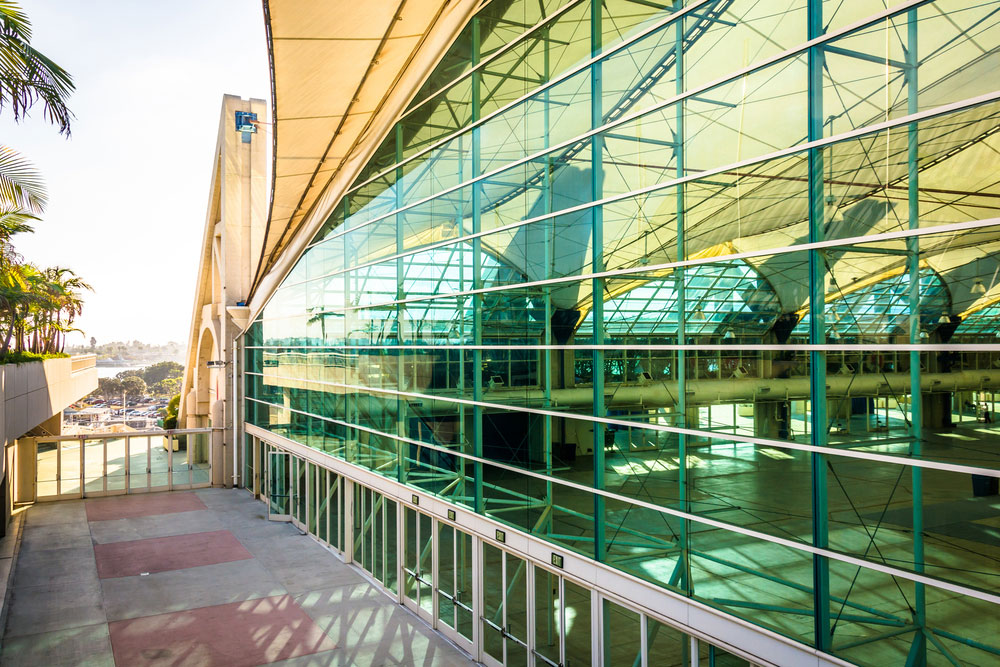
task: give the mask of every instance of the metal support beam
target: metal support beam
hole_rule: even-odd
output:
[[[544,222],[544,253],[545,279],[555,277],[554,265],[555,225],[553,218]],[[547,476],[553,475],[553,416],[546,414],[543,418],[542,445],[544,449],[545,467]],[[552,407],[551,396],[553,377],[552,367],[553,359],[552,350],[547,347],[542,353],[543,384],[545,393],[544,404],[548,409]],[[543,341],[546,346],[553,345],[552,324],[553,313],[551,287],[546,286],[543,290],[545,321]],[[542,182],[543,186],[542,197],[544,212],[549,213],[552,209],[552,173],[551,157],[546,155],[546,176]],[[547,533],[552,533],[554,517],[553,506],[553,486],[550,480],[545,483],[545,499],[549,505],[544,515],[547,521],[538,528]],[[543,94],[543,147],[548,150],[550,144],[550,89],[546,88]],[[546,81],[550,76],[550,57],[549,26],[543,29],[543,77]]]
[[[827,442],[826,352],[814,348],[810,353],[810,422],[813,446],[825,446]],[[830,614],[829,561],[824,556],[813,555],[814,643],[817,648],[828,652],[832,644]],[[825,319],[825,256],[822,250],[812,249],[808,253],[810,299],[809,303],[810,323],[809,340],[811,345],[821,345],[826,342]],[[825,455],[814,452],[811,456],[812,497],[812,535],[814,547],[828,548],[827,460]],[[823,148],[813,148],[808,151],[809,205],[809,242],[823,241],[825,225],[825,209],[823,163]],[[824,51],[818,47],[811,47],[808,53],[808,141],[815,141],[823,137],[823,85]],[[824,31],[822,22],[823,6],[822,0],[809,0],[807,14],[809,40],[820,37]]]
[[[909,343],[920,344],[920,238],[915,236],[907,239],[909,286]],[[910,455],[919,458],[922,454],[921,440],[922,436],[921,387],[920,351],[910,351]],[[919,167],[918,125],[912,122],[907,128],[908,208],[908,227],[912,230],[919,228]],[[917,10],[910,10],[907,14],[906,74],[908,113],[915,113],[918,109],[918,95]],[[913,566],[915,572],[924,573],[922,469],[915,466],[911,468],[913,522]],[[922,667],[927,664],[927,637],[924,631],[926,627],[925,592],[923,584],[914,582],[914,623],[918,626],[907,661],[907,666]]]
[[[396,245],[396,295],[397,300],[396,313],[397,340],[405,341],[406,306],[402,301],[406,296],[404,279],[407,266],[401,254],[405,248],[404,224],[406,214],[396,214],[395,219]],[[397,397],[396,429],[398,435],[405,437],[407,433],[407,404],[403,397]],[[398,480],[402,483],[406,482],[408,469],[407,460],[403,455],[403,446],[397,442],[396,451],[396,459]],[[394,126],[395,136],[395,159],[398,166],[403,158],[403,125],[398,123]],[[398,211],[404,204],[402,184],[404,175],[402,167],[397,166],[395,193],[396,197],[395,206]],[[396,355],[396,379],[400,390],[404,390],[405,378],[405,355]]]
[[[690,575],[690,547],[689,543],[690,523],[685,519],[681,519],[679,527],[679,537],[680,553],[674,576],[671,577],[671,584],[678,587],[687,594],[693,594],[693,582]],[[680,510],[690,513],[687,448],[689,436],[682,432],[678,437],[678,489]],[[680,416],[679,424],[680,428],[687,428],[687,401],[686,354],[683,349],[678,349],[676,364],[676,376],[678,383],[678,399],[677,410]],[[678,184],[675,196],[676,226],[676,251],[675,260],[681,261],[686,257],[685,244],[685,184]],[[675,157],[675,177],[683,178],[685,166],[684,130],[684,114],[685,102],[675,104],[674,132],[676,140]],[[686,338],[686,269],[680,267],[676,272],[677,306],[677,343],[683,345]],[[676,22],[675,27],[674,47],[675,91],[678,95],[683,94],[685,86],[684,69],[684,22]],[[675,9],[683,8],[683,0],[675,0]]]
[[[482,380],[483,350],[478,347],[473,352],[473,400],[477,402],[473,409],[473,451],[477,457],[483,457],[483,409],[479,404],[483,399],[483,384]],[[473,290],[482,289],[482,243],[479,234],[481,230],[481,215],[482,183],[478,181],[472,187],[472,230],[474,237],[472,242],[473,260]],[[481,125],[476,125],[472,131],[472,178],[481,176]],[[475,345],[482,346],[482,321],[483,298],[481,294],[476,294],[473,298],[473,333]],[[474,70],[472,78],[472,122],[478,121],[481,111],[480,95],[482,83],[478,70]],[[483,512],[483,464],[477,461],[474,465],[475,484],[474,505],[477,512]],[[471,57],[473,66],[478,65],[480,48],[480,20],[477,16],[472,22],[472,36]]]
[[[603,198],[603,136],[595,133],[590,140],[591,158],[591,197],[594,202]],[[593,399],[593,415],[606,416],[604,390],[604,350],[595,348],[592,353]],[[591,281],[593,304],[592,318],[593,324],[593,343],[596,347],[604,344],[604,279],[596,278]],[[604,124],[603,108],[602,63],[598,61],[591,66],[591,128],[595,129]],[[605,424],[594,422],[593,427],[593,488],[604,489],[604,454]],[[592,269],[595,273],[603,271],[603,209],[595,206],[592,210],[591,244],[592,248]],[[603,496],[594,495],[595,560],[602,562],[606,559],[605,534],[605,504]],[[591,55],[596,56],[602,51],[602,19],[603,3],[595,2],[591,4]]]

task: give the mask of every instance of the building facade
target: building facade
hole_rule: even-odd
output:
[[[217,427],[210,439],[199,438],[191,453],[193,462],[212,466],[212,484],[231,486],[234,466],[234,421],[237,413],[230,407],[236,402],[233,373],[225,371],[233,362],[236,351],[236,339],[247,326],[249,317],[246,301],[250,290],[255,262],[261,251],[266,215],[266,145],[257,137],[258,117],[263,118],[266,111],[266,101],[258,99],[245,100],[233,95],[224,95],[216,143],[212,155],[212,176],[194,296],[184,374],[181,382],[178,421],[179,428]]]
[[[997,413],[1000,408],[1000,2],[753,1],[496,0],[478,5],[352,175],[350,188],[313,206],[323,223],[285,250],[287,271],[271,270],[273,289],[259,291],[240,343],[243,414],[236,483],[267,498],[272,518],[294,521],[484,663],[509,665],[994,664],[1000,654]]]

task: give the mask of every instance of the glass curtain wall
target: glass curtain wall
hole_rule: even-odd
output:
[[[467,25],[244,337],[247,421],[852,661],[894,665],[913,658],[935,664],[987,664],[1000,656],[1000,568],[996,393],[1000,387],[1000,218],[997,213],[1000,165],[1000,0],[873,3],[849,0],[635,2],[493,0]],[[403,586],[419,585],[419,562],[412,562]],[[497,644],[495,656],[521,648]]]

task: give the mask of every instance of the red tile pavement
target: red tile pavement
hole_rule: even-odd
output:
[[[125,496],[88,500],[85,507],[88,521],[100,521],[193,511],[208,509],[196,493],[156,493],[158,494]]]
[[[248,559],[253,557],[229,530],[214,531],[132,541],[98,544],[94,546],[98,574],[101,579],[135,576],[144,573],[153,573]]]
[[[288,595],[284,595],[108,623],[115,663],[120,666],[169,665],[221,665],[237,667],[263,664],[333,649],[337,646]]]

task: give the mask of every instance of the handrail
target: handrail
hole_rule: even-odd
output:
[[[160,430],[134,431],[115,433],[86,433],[57,436],[34,436],[35,441],[50,442],[85,439],[89,440],[108,439],[116,439],[124,437],[165,436],[207,433],[224,430],[224,427],[199,427],[201,428]]]

